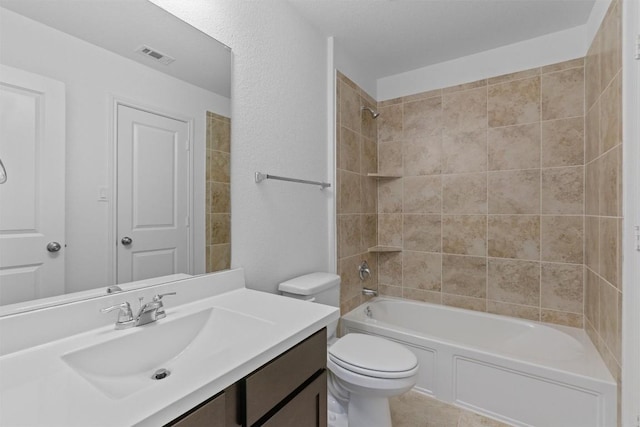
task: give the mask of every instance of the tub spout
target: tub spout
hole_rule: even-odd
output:
[[[373,297],[378,296],[378,291],[376,290],[371,289],[367,288],[363,288],[362,291],[363,295]]]

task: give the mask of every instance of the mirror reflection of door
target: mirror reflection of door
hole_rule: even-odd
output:
[[[0,304],[9,304],[56,295],[64,291],[65,277],[65,85],[59,81],[7,66],[0,66],[0,155],[7,172],[7,179],[0,187]]]
[[[114,101],[188,122],[190,143],[187,198],[190,218],[187,266],[181,273],[200,274],[229,267],[230,248],[229,167],[229,145],[231,53],[228,48],[147,0],[115,1],[44,1],[2,0],[0,6],[0,64],[63,82],[66,105],[56,108],[63,116],[65,147],[55,152],[64,160],[60,164],[52,154],[41,157],[43,166],[57,165],[65,182],[53,178],[47,171],[48,185],[60,182],[66,194],[65,209],[60,236],[48,238],[29,249],[37,258],[16,261],[22,274],[54,281],[52,274],[40,274],[37,265],[43,259],[64,260],[64,279],[54,280],[63,285],[55,294],[77,294],[73,298],[84,298],[104,293],[107,287],[123,280],[117,277],[117,252],[123,237],[133,237],[129,255],[139,249],[142,241],[129,233],[116,236],[117,170],[115,151],[117,110]],[[0,156],[9,170],[9,182],[0,185],[0,209],[5,209],[4,194],[16,182],[15,161],[8,162],[0,151]],[[22,310],[27,304],[12,308],[3,291],[8,270],[0,270],[0,313]],[[142,45],[175,59],[170,65],[153,55],[140,53]],[[51,241],[58,241],[62,248],[57,254],[40,251]],[[139,277],[149,276],[142,268],[153,252],[144,257],[140,254]],[[20,289],[26,301],[54,295],[36,293],[27,298],[25,287]],[[12,256],[22,252],[21,248],[8,245],[1,250]],[[157,274],[163,275],[174,270],[174,264],[165,263]],[[163,228],[156,220],[151,218],[152,228]],[[31,226],[18,224],[19,230],[30,230]],[[54,300],[42,304],[56,303],[65,299],[61,296]],[[208,111],[220,116],[213,120],[208,117]],[[133,281],[136,270],[130,266],[129,271]],[[223,139],[227,141],[223,146],[214,142]],[[46,211],[53,211],[49,202]]]
[[[117,283],[123,283],[172,274],[189,272],[189,152],[190,146],[189,125],[186,121],[118,104],[117,115],[117,212],[116,218],[117,270]]]

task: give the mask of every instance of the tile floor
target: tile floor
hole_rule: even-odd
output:
[[[400,396],[390,399],[390,405],[393,427],[509,427],[509,425],[437,400],[415,391],[411,391]]]

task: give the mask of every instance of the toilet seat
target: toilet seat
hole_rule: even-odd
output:
[[[418,362],[416,356],[410,351],[401,345],[376,336],[354,333],[350,333],[340,339],[328,349],[328,359],[345,370],[366,376],[384,379],[395,379],[411,377],[418,371]]]
[[[328,359],[327,364],[330,377],[334,377],[339,385],[339,388],[346,390],[350,394],[356,393],[362,395],[380,397],[387,397],[400,394],[410,389],[415,385],[417,378],[418,372],[417,368],[412,375],[399,378],[378,378],[373,376],[360,374],[344,368]]]

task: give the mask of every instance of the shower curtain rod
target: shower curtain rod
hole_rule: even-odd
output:
[[[266,179],[271,179],[291,182],[300,183],[304,184],[317,185],[324,189],[331,186],[330,183],[297,179],[261,173],[262,172],[255,172],[255,182],[259,183]]]

